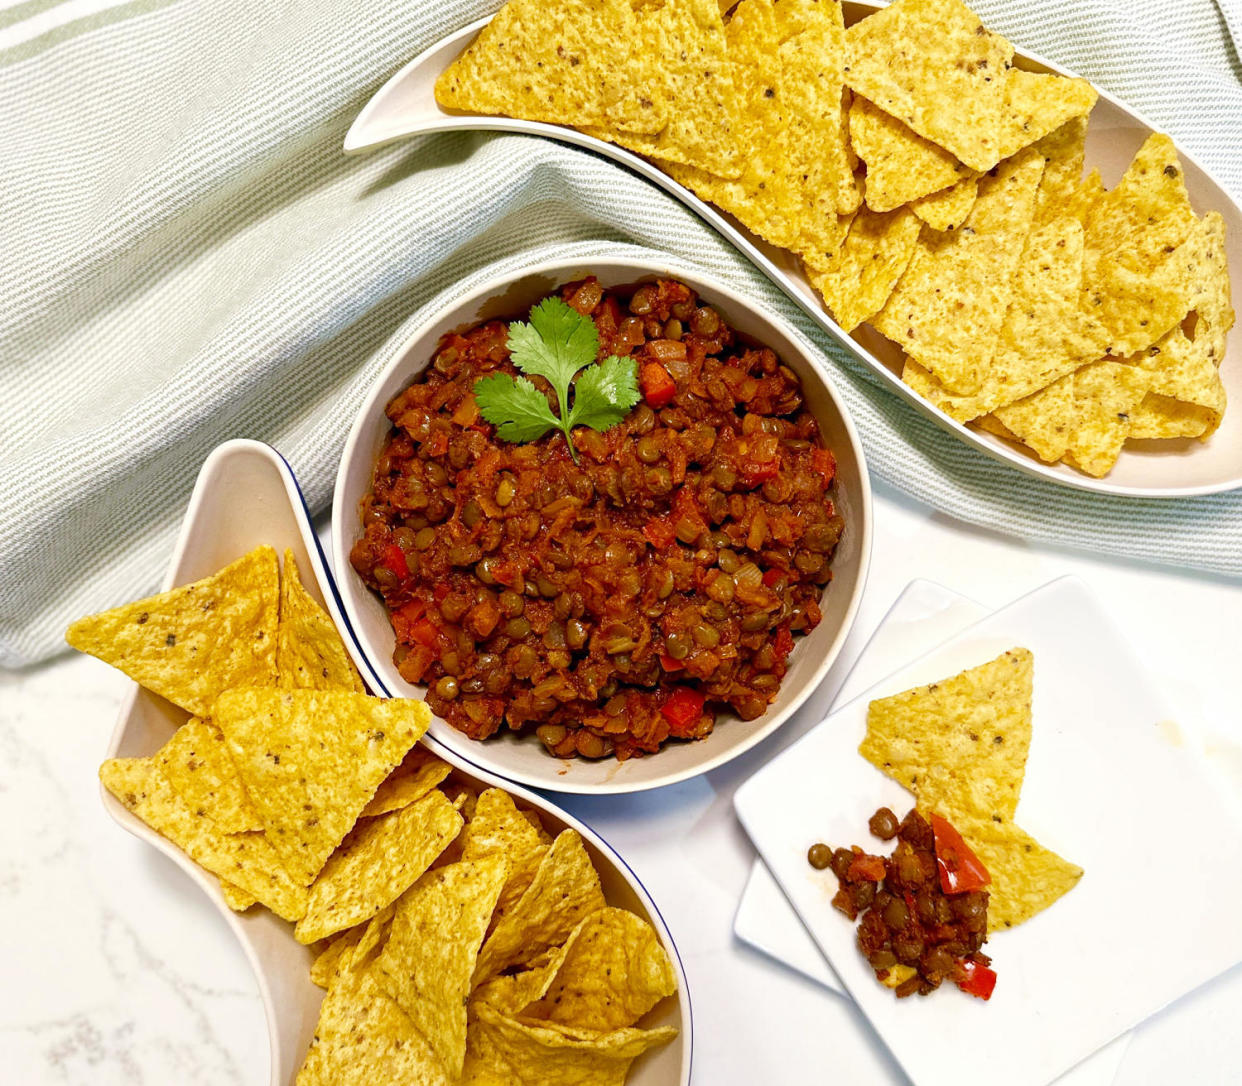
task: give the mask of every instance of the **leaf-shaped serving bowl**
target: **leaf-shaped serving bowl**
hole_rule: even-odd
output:
[[[530,306],[562,284],[594,274],[606,288],[663,277],[687,283],[737,331],[772,349],[801,379],[805,401],[837,463],[837,480],[831,496],[845,521],[845,530],[832,561],[833,578],[821,598],[822,622],[796,643],[777,696],[764,715],[748,722],[722,712],[711,735],[693,742],[668,744],[655,755],[619,762],[612,758],[563,760],[550,756],[534,734],[517,735],[507,729],[483,742],[475,741],[436,717],[429,733],[465,761],[536,788],[595,794],[630,792],[662,786],[704,773],[738,756],[780,727],[822,680],[839,653],[853,623],[865,583],[871,548],[871,493],[860,440],[844,406],[825,375],[816,351],[773,315],[721,283],[689,267],[618,257],[595,257],[588,260],[548,262],[484,282],[432,315],[396,349],[365,399],[346,443],[334,496],[332,546],[344,613],[378,685],[373,689],[395,696],[421,696],[422,689],[404,680],[393,662],[394,632],[382,601],[349,566],[350,549],[361,531],[358,504],[369,489],[377,457],[391,430],[384,406],[430,364],[441,336],[451,331],[464,331],[487,319],[523,316]]]
[[[435,79],[467,47],[488,20],[483,19],[459,30],[422,53],[396,72],[364,107],[345,136],[344,149],[349,154],[415,135],[448,130],[476,130],[538,135],[582,147],[621,163],[681,200],[747,256],[818,325],[872,370],[896,393],[929,418],[970,445],[1026,473],[1063,485],[1099,493],[1139,497],[1170,498],[1220,492],[1242,487],[1242,407],[1227,412],[1220,428],[1206,443],[1190,439],[1129,443],[1108,477],[1095,480],[1065,465],[1047,465],[1017,446],[949,419],[900,380],[903,352],[865,325],[849,336],[828,316],[793,255],[766,244],[728,215],[705,203],[640,156],[567,127],[502,117],[463,114],[441,110],[434,98]],[[1102,89],[1090,120],[1086,151],[1087,167],[1097,166],[1107,186],[1113,186],[1154,126]],[[1186,186],[1197,214],[1218,210],[1226,221],[1229,266],[1242,270],[1242,211],[1217,182],[1182,150]],[[1221,373],[1230,401],[1242,405],[1242,327],[1235,327],[1228,338],[1227,355]],[[1029,71],[1074,74],[1032,54],[1018,52],[1015,65]],[[882,8],[882,4],[847,0],[842,4],[847,26]]]
[[[163,587],[169,588],[209,575],[261,543],[293,550],[307,590],[325,606],[348,642],[350,634],[342,619],[333,583],[317,542],[297,483],[285,460],[273,449],[256,441],[227,441],[212,452],[201,469]],[[258,905],[239,915],[223,902],[218,881],[100,788],[105,809],[118,824],[171,858],[199,885],[223,915],[243,947],[256,976],[269,1027],[271,1086],[292,1085],[313,1033],[323,992],[309,980],[313,951],[295,941],[290,925]],[[673,1025],[680,1031],[675,1040],[642,1056],[634,1065],[628,1082],[634,1086],[689,1086],[693,1039],[692,1015],[686,976],[670,934],[652,899],[622,859],[593,831],[541,797],[467,764],[426,737],[423,741],[454,768],[455,777],[481,788],[498,785],[537,810],[551,833],[570,827],[580,833],[599,872],[607,901],[645,917],[655,928],[677,972],[679,995],[663,1002],[641,1022],[642,1026]],[[189,714],[136,684],[123,702],[107,757],[143,757],[157,751]],[[364,666],[363,677],[374,691],[378,687]]]

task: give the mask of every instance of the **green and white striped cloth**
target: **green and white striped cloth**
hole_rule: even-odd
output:
[[[1030,539],[1242,576],[1242,494],[1169,502],[1104,499],[1037,482],[965,447],[883,389],[692,213],[625,169],[585,152],[536,138],[457,133],[423,137],[354,159],[340,154],[344,130],[368,98],[397,67],[440,37],[498,6],[488,0],[0,0],[0,662],[14,667],[55,653],[68,619],[151,590],[158,582],[197,469],[214,444],[237,435],[267,440],[287,454],[316,510],[326,505],[348,422],[383,359],[425,310],[484,276],[558,255],[669,253],[716,273],[784,315],[823,351],[860,428],[873,473],[888,484],[963,520]],[[976,0],[980,14],[1015,43],[1066,64],[1143,110],[1242,196],[1242,67],[1228,27],[1242,28],[1235,0]]]

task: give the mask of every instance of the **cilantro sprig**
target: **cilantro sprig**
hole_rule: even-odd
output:
[[[559,415],[551,411],[546,396],[528,378],[496,373],[479,379],[473,388],[480,415],[497,427],[498,436],[509,442],[532,442],[553,429],[563,433],[575,463],[578,457],[570,434],[574,426],[586,426],[603,432],[621,421],[640,398],[635,361],[611,355],[596,363],[600,340],[594,321],[557,297],[547,297],[532,309],[529,323],[510,323],[507,345],[514,365],[525,374],[545,377],[557,396]]]

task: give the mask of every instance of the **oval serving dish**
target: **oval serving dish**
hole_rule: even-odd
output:
[[[823,594],[821,624],[795,644],[780,691],[765,714],[748,722],[720,712],[715,730],[702,740],[668,744],[656,754],[620,762],[610,757],[596,761],[552,757],[533,734],[518,735],[506,729],[484,742],[474,741],[436,717],[428,734],[462,760],[538,789],[597,794],[629,792],[667,785],[706,772],[740,755],[780,727],[822,680],[842,647],[854,619],[865,582],[871,546],[871,492],[860,441],[846,411],[807,344],[779,320],[701,272],[671,264],[658,266],[628,258],[595,257],[584,261],[547,263],[483,283],[429,318],[394,353],[365,400],[347,440],[334,496],[332,546],[344,614],[356,637],[368,671],[376,677],[376,690],[394,696],[419,696],[421,688],[404,681],[393,662],[394,632],[383,602],[352,569],[348,555],[360,532],[359,503],[370,487],[375,461],[391,429],[384,406],[430,364],[440,338],[450,331],[464,331],[490,318],[524,316],[529,307],[561,284],[596,275],[605,288],[664,277],[682,281],[701,295],[735,330],[772,349],[800,377],[807,404],[837,462],[837,478],[832,497],[847,526],[832,562],[833,579]]]
[[[163,588],[167,589],[210,574],[262,543],[293,551],[308,591],[325,606],[348,644],[350,636],[296,480],[280,453],[256,441],[236,440],[217,446],[201,468]],[[239,914],[229,909],[221,895],[219,881],[125,808],[101,786],[104,809],[122,827],[169,857],[202,888],[236,935],[254,971],[270,1031],[270,1086],[292,1086],[312,1037],[324,993],[309,980],[314,950],[295,941],[290,925],[262,907]],[[668,929],[653,900],[623,860],[592,830],[542,797],[462,762],[453,752],[425,739],[435,753],[454,766],[453,778],[482,787],[498,786],[538,811],[550,832],[573,827],[581,836],[598,871],[608,904],[626,908],[647,919],[657,932],[676,971],[679,991],[640,1022],[645,1027],[672,1025],[680,1031],[675,1040],[640,1057],[630,1071],[629,1086],[689,1086],[693,1040],[692,1011],[685,972]],[[107,758],[144,756],[156,752],[189,714],[135,684],[125,699],[106,754]],[[379,686],[360,658],[364,681],[375,691]]]
[[[903,352],[866,325],[847,335],[824,309],[794,255],[763,242],[727,214],[706,203],[638,155],[568,127],[504,117],[454,113],[441,109],[434,97],[435,80],[471,42],[489,19],[483,19],[462,28],[428,49],[397,71],[364,107],[345,136],[344,152],[353,153],[414,135],[449,130],[478,130],[538,135],[581,147],[618,161],[682,201],[748,257],[816,323],[918,411],[971,446],[1023,472],[1068,487],[1105,494],[1149,498],[1174,498],[1222,492],[1242,487],[1242,408],[1227,412],[1218,431],[1205,443],[1190,439],[1129,444],[1108,477],[1093,479],[1063,464],[1050,465],[996,436],[972,429],[945,416],[900,380]],[[1112,186],[1155,126],[1098,86],[1099,99],[1091,115],[1086,144],[1086,167],[1098,166],[1106,185]],[[1196,161],[1179,147],[1188,192],[1196,212],[1219,211],[1226,221],[1226,249],[1230,267],[1242,269],[1242,210]],[[1226,358],[1221,373],[1229,400],[1242,405],[1242,323],[1228,335]],[[1019,48],[1014,57],[1015,66],[1034,72],[1074,73]],[[847,26],[882,8],[883,4],[845,0],[842,5]]]

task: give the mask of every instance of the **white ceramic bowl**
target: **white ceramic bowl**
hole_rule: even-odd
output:
[[[395,72],[358,115],[344,139],[345,153],[356,153],[410,136],[434,132],[471,130],[536,135],[585,148],[600,156],[613,159],[680,200],[729,241],[829,335],[874,372],[880,382],[942,428],[969,445],[1025,473],[1069,488],[1131,497],[1178,498],[1242,488],[1242,412],[1236,406],[1227,413],[1219,430],[1205,443],[1192,439],[1134,442],[1127,445],[1114,469],[1103,479],[1093,479],[1064,464],[1046,465],[1024,448],[950,419],[900,380],[904,354],[865,324],[848,336],[828,314],[793,254],[767,244],[729,215],[704,202],[641,156],[568,127],[501,116],[480,116],[441,109],[434,97],[435,80],[463,51],[490,19],[489,15],[446,36]],[[1091,116],[1086,149],[1086,168],[1099,167],[1105,183],[1112,188],[1154,125],[1121,101],[1099,88],[1101,94]],[[1242,266],[1242,209],[1221,185],[1181,147],[1187,191],[1198,214],[1216,209],[1225,217],[1227,261],[1235,271]],[[1230,333],[1221,374],[1231,404],[1242,401],[1242,321]],[[843,11],[847,27],[885,6],[875,0],[844,0]],[[1014,65],[1029,71],[1075,74],[1019,48]]]
[[[562,284],[595,274],[606,288],[665,276],[680,280],[698,292],[733,328],[772,348],[801,379],[807,403],[837,459],[838,477],[832,496],[847,525],[832,565],[834,576],[822,600],[823,620],[812,633],[798,640],[778,696],[765,715],[749,722],[721,713],[713,733],[701,741],[669,744],[657,754],[622,762],[554,759],[532,734],[517,735],[506,730],[484,742],[473,741],[440,719],[434,720],[429,733],[436,745],[483,769],[538,788],[581,793],[621,793],[667,785],[703,773],[739,755],[779,728],[819,683],[835,659],[853,621],[865,581],[870,552],[871,492],[859,438],[814,349],[777,318],[726,286],[690,267],[602,257],[583,262],[551,262],[483,283],[432,316],[395,351],[364,402],[346,443],[334,495],[332,545],[343,609],[378,691],[393,696],[419,696],[421,689],[403,680],[393,662],[394,634],[381,598],[366,587],[349,563],[349,552],[360,531],[359,504],[370,487],[375,461],[390,431],[385,405],[428,365],[443,334],[463,331],[489,318],[523,316],[527,308]]]
[[[262,543],[293,550],[307,590],[325,606],[340,630],[345,631],[339,606],[300,491],[289,467],[274,449],[253,441],[229,441],[212,452],[201,469],[163,588],[169,588],[206,576]],[[196,882],[222,914],[241,943],[255,973],[269,1026],[271,1086],[292,1086],[312,1036],[323,994],[309,979],[313,950],[296,942],[290,925],[260,906],[238,915],[224,904],[218,881],[101,788],[103,806],[116,823],[168,856]],[[437,748],[459,778],[480,787],[500,786],[537,811],[550,833],[573,827],[582,837],[598,871],[607,901],[646,918],[654,927],[673,963],[679,986],[678,997],[665,1000],[640,1023],[644,1026],[673,1025],[679,1037],[635,1061],[628,1086],[689,1086],[694,1028],[687,979],[671,935],[650,896],[623,860],[592,830],[542,797],[461,762],[452,752]],[[106,757],[134,757],[154,754],[189,715],[136,684],[123,703]],[[246,1081],[256,1081],[252,1068]]]

